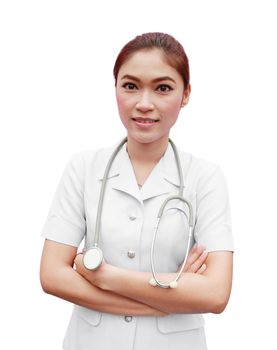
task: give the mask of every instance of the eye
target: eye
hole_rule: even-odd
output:
[[[172,90],[173,90],[172,87],[166,84],[162,84],[160,85],[155,89],[158,91],[163,93],[168,92]]]
[[[137,87],[134,83],[126,82],[128,83],[124,83],[122,86],[126,89],[129,90],[133,90],[137,89]]]

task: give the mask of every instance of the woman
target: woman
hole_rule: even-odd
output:
[[[169,133],[177,119],[181,108],[187,104],[190,96],[189,67],[187,57],[181,45],[171,36],[161,33],[148,33],[137,37],[125,45],[117,58],[114,69],[116,95],[120,118],[127,131],[127,142],[118,153],[109,172],[101,221],[101,234],[100,245],[104,253],[104,261],[98,269],[91,271],[83,265],[83,254],[75,254],[84,237],[86,247],[92,246],[100,189],[106,165],[114,148],[84,152],[74,155],[64,171],[43,230],[43,235],[46,239],[41,260],[41,281],[44,291],[69,301],[75,304],[64,342],[64,350],[107,349],[206,349],[203,319],[201,313],[219,313],[223,311],[230,296],[232,277],[232,257],[233,245],[231,231],[228,197],[224,178],[218,166],[196,158],[189,154],[179,152],[185,182],[184,195],[191,203],[194,214],[194,244],[176,289],[163,289],[148,283],[152,276],[149,258],[153,229],[159,208],[168,196],[177,194],[180,184],[172,147],[169,143]],[[187,223],[182,212],[175,207],[166,209],[157,238],[154,259],[160,281],[172,281],[182,262],[186,250],[188,231]]]

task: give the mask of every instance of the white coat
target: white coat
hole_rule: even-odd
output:
[[[125,145],[118,154],[110,170],[104,202],[101,224],[101,239],[100,243],[106,262],[124,268],[142,271],[150,271],[150,248],[154,226],[160,205],[168,196],[178,193],[179,181],[173,150],[169,145],[164,155],[155,167],[141,189],[137,185],[134,172]],[[202,350],[206,349],[203,316],[198,314],[173,314],[163,317],[147,317],[121,316],[103,313],[75,305],[63,345],[65,350],[78,350],[99,349],[104,350],[117,349],[124,350],[187,349]],[[86,247],[93,243],[96,214],[100,189],[106,165],[113,148],[94,151],[88,151],[75,154],[67,165],[58,187],[42,232],[44,238],[78,247],[84,238]],[[208,251],[225,250],[233,250],[228,196],[224,178],[218,166],[196,158],[183,152],[179,152],[184,175],[185,188],[184,195],[192,204],[194,215],[194,239],[197,243],[205,246]],[[175,272],[182,261],[185,253],[188,231],[188,225],[184,215],[179,211],[168,207],[161,222],[155,249],[155,264],[158,272]],[[176,201],[175,206],[181,205],[187,213],[187,208]]]

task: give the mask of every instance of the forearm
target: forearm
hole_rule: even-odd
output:
[[[124,270],[123,269],[113,268],[113,273],[105,275],[104,272],[98,286],[104,290],[109,291],[132,299],[148,305],[155,308],[162,310],[167,313],[194,313],[215,312],[217,305],[213,305],[216,298],[216,290],[211,291],[207,280],[204,276],[188,273],[183,274],[181,278],[178,282],[178,287],[174,289],[166,289],[150,286],[149,281],[152,276],[150,273]],[[158,274],[158,278],[164,281],[168,281],[173,279],[174,274]]]
[[[121,315],[131,315],[162,316],[165,314],[139,301],[136,301],[122,295],[116,294],[110,291],[103,290],[92,285],[70,266],[62,266],[57,268],[49,274],[42,274],[41,280],[42,286],[45,292],[84,307],[90,308],[98,311]]]
[[[151,286],[149,283],[152,274],[148,272],[140,272],[123,269],[109,265],[104,265],[101,272],[97,277],[95,284],[104,290],[112,292],[127,297],[163,311],[167,313],[205,313],[207,312],[218,313],[222,312],[227,304],[231,290],[232,270],[232,254],[227,252],[217,252],[210,255],[207,261],[207,270],[201,275],[193,273],[183,273],[178,282],[178,287],[174,289],[165,289]],[[175,274],[158,274],[160,281],[170,281],[177,275]]]

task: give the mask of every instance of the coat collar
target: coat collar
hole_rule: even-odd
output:
[[[138,188],[133,168],[125,144],[118,153],[109,172],[108,181],[114,189],[127,193],[136,198],[141,204],[144,200],[170,192],[176,188],[176,194],[179,187],[179,180],[174,153],[171,145],[169,144],[164,155],[154,168],[141,189]],[[114,148],[102,150],[99,156],[102,162],[99,162],[97,174],[99,180],[103,180],[106,165]],[[183,158],[180,154],[181,167],[184,169]],[[185,179],[184,181],[184,187],[185,185]]]

